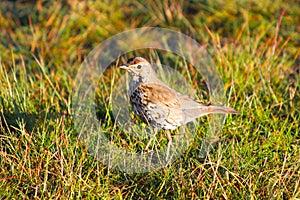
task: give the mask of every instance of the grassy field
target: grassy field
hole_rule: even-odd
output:
[[[300,3],[292,0],[241,1],[237,0],[179,1],[121,1],[115,0],[93,1],[69,1],[65,0],[51,1],[35,1],[1,1],[0,8],[0,199],[73,199],[77,198],[118,199],[293,199],[300,198],[300,72]],[[104,40],[122,31],[145,26],[151,26],[167,28],[181,32],[191,36],[207,49],[221,74],[223,79],[229,105],[239,111],[239,115],[227,117],[219,141],[206,157],[198,158],[204,129],[200,127],[195,141],[180,158],[167,167],[146,173],[128,174],[108,167],[90,155],[86,147],[78,140],[79,134],[75,127],[71,110],[74,81],[80,66],[91,50]],[[106,131],[119,131],[108,126]]]

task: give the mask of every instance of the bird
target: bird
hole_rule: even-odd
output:
[[[168,148],[172,139],[170,132],[178,127],[182,126],[204,115],[216,113],[220,114],[239,114],[236,110],[230,107],[207,105],[201,103],[193,99],[188,96],[177,91],[166,84],[158,78],[151,64],[143,57],[133,57],[128,59],[124,65],[119,66],[119,68],[127,70],[130,78],[128,93],[133,112],[137,116],[143,121],[154,128],[154,135],[156,135],[157,131],[162,129],[167,130]],[[147,150],[152,140],[151,138],[145,148]]]

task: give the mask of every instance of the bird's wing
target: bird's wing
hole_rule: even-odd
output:
[[[207,106],[203,104],[194,100],[188,96],[186,95],[180,94],[182,93],[177,92],[177,95],[180,100],[181,108],[184,109],[189,109],[194,108],[192,109],[201,108],[204,106]]]
[[[180,101],[175,91],[170,88],[167,86],[162,84],[152,83],[149,83],[145,84],[140,84],[138,88],[144,92],[144,100],[156,104],[162,104],[170,108],[173,108],[180,109]]]

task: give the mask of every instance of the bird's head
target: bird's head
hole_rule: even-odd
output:
[[[155,74],[150,63],[145,59],[141,57],[135,57],[128,59],[126,64],[119,67],[122,69],[126,69],[133,78],[146,79],[150,77],[151,76],[155,76]]]

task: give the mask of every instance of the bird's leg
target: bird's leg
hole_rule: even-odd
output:
[[[167,137],[168,141],[167,147],[166,158],[166,163],[168,161],[170,152],[170,149],[172,141],[171,131],[170,130],[166,130]]]
[[[156,136],[158,131],[157,128],[154,128],[154,133],[152,135],[145,148],[145,151],[148,151],[148,149],[152,141]]]

